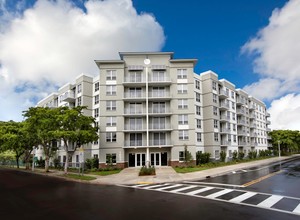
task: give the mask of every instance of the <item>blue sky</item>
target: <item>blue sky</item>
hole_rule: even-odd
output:
[[[300,63],[299,59],[300,49],[300,0],[212,0],[208,1],[200,0],[170,1],[162,0],[6,0],[0,0],[0,102],[6,108],[0,108],[0,120],[22,120],[22,111],[35,104],[40,100],[83,73],[95,76],[99,72],[93,60],[102,59],[119,59],[118,51],[169,51],[175,53],[175,58],[197,58],[198,62],[195,68],[196,73],[212,70],[218,74],[220,79],[224,78],[234,83],[237,88],[242,88],[252,95],[264,101],[271,115],[272,128],[289,129],[300,129]]]

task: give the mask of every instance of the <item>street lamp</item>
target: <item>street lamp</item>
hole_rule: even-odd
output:
[[[280,143],[280,140],[278,140],[278,144],[279,158],[281,157]]]
[[[149,105],[148,100],[148,65],[151,63],[150,58],[149,60],[148,57],[144,60],[144,64],[146,65],[146,79],[145,77],[146,83],[146,167],[149,168],[150,166],[150,161],[149,144],[149,116],[148,109]]]

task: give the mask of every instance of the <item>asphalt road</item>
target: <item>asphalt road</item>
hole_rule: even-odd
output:
[[[49,219],[53,220],[66,219],[108,219],[112,220],[117,219],[131,219],[136,220],[141,219],[145,220],[162,219],[167,220],[186,219],[240,219],[299,219],[299,216],[248,206],[235,204],[189,196],[153,191],[143,190],[136,188],[131,188],[114,186],[96,185],[67,181],[62,179],[0,168],[0,219],[7,219],[11,220],[18,219]]]

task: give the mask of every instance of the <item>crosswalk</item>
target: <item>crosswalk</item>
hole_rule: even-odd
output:
[[[163,184],[140,184],[129,186],[135,188],[147,190],[157,191],[177,194],[197,197],[215,200],[232,203],[246,205],[254,207],[262,208],[276,211],[288,213],[296,215],[300,215],[300,198],[268,194],[259,192],[253,192],[244,190],[236,189],[232,189],[217,187],[200,185],[186,184],[165,183]]]

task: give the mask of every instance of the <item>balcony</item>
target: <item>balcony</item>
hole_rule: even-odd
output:
[[[145,92],[125,92],[124,95],[124,99],[130,100],[132,101],[137,100],[146,99],[146,97]]]
[[[237,123],[237,125],[246,126],[246,124],[245,120],[238,120]]]
[[[251,146],[258,146],[258,143],[253,141],[251,142]]]
[[[244,141],[238,141],[238,146],[246,146],[248,144]]]
[[[230,116],[226,115],[221,115],[220,117],[220,121],[226,122],[230,120]]]
[[[149,147],[161,147],[172,146],[172,143],[170,139],[150,139],[149,142]]]
[[[258,136],[256,132],[251,132],[250,135],[252,137],[257,137]]]
[[[219,91],[219,98],[222,99],[227,99],[229,95],[228,92],[225,91],[227,90],[221,89]]]
[[[266,131],[269,132],[272,130],[270,128],[266,128]]]
[[[156,108],[152,107],[154,108],[149,108],[149,112],[148,110],[149,115],[169,115],[173,113],[171,112],[169,107],[161,108]]]
[[[151,86],[152,84],[159,85],[157,84],[162,85],[170,85],[172,82],[170,78],[171,77],[165,76],[157,76],[159,77],[154,76],[150,76],[148,80],[148,82]]]
[[[124,131],[127,132],[133,132],[131,131],[137,132],[141,132],[146,131],[146,125],[144,124],[125,124],[125,128]]]
[[[244,115],[245,114],[245,110],[243,109],[238,109],[236,111],[238,116],[239,115]]]
[[[75,93],[73,92],[69,92],[71,91],[67,92],[63,95],[62,100],[62,101],[69,102],[75,102]]]
[[[255,114],[254,113],[250,113],[249,116],[250,119],[255,119]]]
[[[249,104],[248,106],[249,110],[254,110],[255,108],[253,104]]]
[[[236,104],[239,105],[245,105],[245,100],[238,97],[236,99]]]
[[[148,98],[151,99],[160,100],[160,99],[164,100],[167,99],[171,99],[170,92],[168,91],[161,92],[161,91],[159,92],[153,91],[148,93]]]
[[[270,140],[273,138],[269,135],[267,135],[267,139]]]
[[[130,65],[126,68],[128,68],[128,71],[143,71],[144,67],[145,66],[139,65]]]
[[[146,147],[147,144],[145,140],[133,140],[131,141],[125,141],[124,147],[127,148],[135,148],[142,147]]]
[[[267,112],[266,115],[266,117],[270,117],[270,113]]]
[[[239,136],[247,136],[247,132],[244,130],[237,130],[238,137]]]
[[[219,109],[222,110],[228,110],[229,108],[229,103],[225,102],[220,102]]]
[[[131,84],[135,86],[140,86],[145,84],[146,82],[145,77],[143,76],[125,76],[123,83],[124,84],[129,85]]]
[[[146,110],[144,108],[140,109],[136,109],[126,108],[124,110],[124,115],[127,116],[146,115]]]
[[[152,65],[151,68],[153,70],[166,70],[166,65]]]
[[[272,124],[271,123],[271,121],[267,120],[266,123],[268,125]]]
[[[150,132],[151,131],[158,131],[162,130],[164,131],[168,130],[172,130],[171,128],[171,124],[167,123],[155,123],[157,124],[150,123],[148,128]]]
[[[220,128],[220,133],[222,134],[226,134],[230,133],[230,129],[226,128]]]
[[[220,145],[223,146],[227,146],[231,145],[231,141],[229,141],[221,140],[221,141]]]
[[[256,123],[250,123],[250,128],[256,128],[257,124],[256,126]]]

